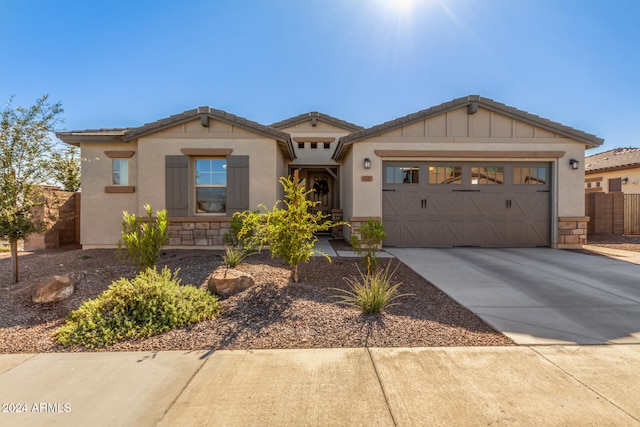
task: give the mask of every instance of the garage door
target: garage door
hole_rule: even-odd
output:
[[[441,247],[464,246],[493,247],[533,247],[550,245],[550,208],[551,202],[550,163],[422,162],[384,162],[383,223],[388,236],[383,243],[388,246],[407,247]]]

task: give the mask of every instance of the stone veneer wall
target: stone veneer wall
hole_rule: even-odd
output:
[[[349,221],[351,228],[350,232],[352,236],[354,235],[360,237],[359,229],[360,225],[365,224],[368,222],[369,218],[370,218],[375,221],[381,221],[383,220],[379,217],[351,217],[350,216]],[[350,241],[346,242],[350,244]]]
[[[169,224],[168,228],[169,234],[169,246],[224,246],[224,235],[230,232],[231,217],[191,217],[189,218],[169,218]]]
[[[580,248],[582,245],[587,243],[587,225],[589,221],[589,217],[559,217],[558,238],[558,249],[567,248]]]

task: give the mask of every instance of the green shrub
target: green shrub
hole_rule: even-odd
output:
[[[398,289],[401,283],[391,285],[392,277],[397,268],[390,272],[390,262],[385,269],[378,269],[364,273],[358,268],[360,278],[354,276],[344,279],[349,285],[349,290],[339,289],[334,289],[344,294],[337,296],[342,304],[360,308],[364,314],[377,314],[396,304],[394,301],[398,298],[408,294],[398,294]]]
[[[179,327],[215,317],[221,309],[217,298],[206,291],[192,286],[181,286],[176,272],[172,274],[170,268],[166,267],[160,272],[152,267],[140,273],[133,279],[120,279],[112,283],[107,290],[95,299],[86,301],[76,310],[72,311],[67,317],[66,322],[56,334],[56,342],[63,346],[80,345],[90,348],[103,347],[124,339],[135,338],[143,338]]]
[[[341,222],[333,222],[320,211],[313,213],[311,209],[319,203],[310,201],[307,197],[313,190],[306,191],[298,182],[297,177],[291,178],[280,177],[280,182],[284,189],[286,200],[277,202],[273,209],[269,212],[263,205],[259,206],[264,209],[265,213],[247,211],[235,214],[242,220],[242,227],[238,235],[246,247],[262,249],[265,245],[269,246],[272,257],[281,257],[292,269],[292,282],[298,282],[298,265],[303,262],[307,262],[316,253],[323,255],[331,262],[330,256],[315,249],[315,245],[318,240],[315,234],[347,223]]]
[[[142,270],[155,266],[161,252],[162,247],[168,243],[168,223],[166,210],[157,211],[157,216],[153,218],[151,205],[147,204],[144,207],[148,216],[146,222],[142,217],[138,217],[134,214],[129,214],[126,210],[123,214],[122,229],[122,240],[118,241],[118,257],[126,259],[130,261]],[[123,251],[123,246],[127,250]]]
[[[223,237],[224,244],[228,246],[237,246],[241,244],[241,242],[238,236],[243,226],[243,221],[241,217],[234,214],[231,219],[229,232],[225,233]]]
[[[383,240],[387,235],[381,222],[368,217],[367,223],[359,226],[359,237],[353,233],[351,236],[351,243],[355,251],[358,255],[363,257],[363,262],[369,271],[374,270],[379,262],[379,258],[378,253],[382,245]]]
[[[241,247],[235,246],[225,247],[225,252],[222,256],[224,263],[230,268],[234,268],[241,264],[247,256],[251,254],[246,251]]]

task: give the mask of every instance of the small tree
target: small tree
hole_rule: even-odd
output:
[[[60,103],[48,104],[46,95],[36,101],[34,105],[28,108],[19,107],[13,108],[10,99],[0,116],[0,238],[8,240],[11,248],[12,266],[11,283],[19,282],[17,247],[18,241],[26,238],[29,234],[45,231],[48,222],[36,220],[33,215],[33,208],[44,205],[44,199],[40,185],[48,181],[51,177],[53,166],[49,159],[53,146],[51,136],[55,125],[60,121],[59,116],[63,111]]]
[[[79,150],[78,147],[67,145],[66,147],[62,147],[52,153],[51,158],[53,169],[52,177],[55,184],[59,184],[64,191],[75,192],[79,191],[81,186],[81,170]]]
[[[261,248],[268,244],[272,257],[282,257],[292,269],[292,277],[294,282],[298,282],[298,265],[302,262],[307,262],[316,253],[322,254],[330,261],[330,257],[326,254],[316,250],[315,245],[318,240],[314,233],[328,230],[335,226],[343,225],[344,223],[334,223],[320,212],[312,213],[310,209],[318,203],[308,200],[307,195],[314,190],[306,191],[298,185],[297,177],[291,178],[280,177],[280,182],[284,188],[286,200],[277,202],[273,209],[269,212],[263,205],[259,206],[267,212],[263,213],[247,211],[235,214],[242,219],[242,227],[238,235],[246,246]],[[284,203],[284,209],[277,206]]]
[[[142,217],[138,217],[134,214],[129,214],[126,210],[123,214],[122,229],[122,240],[118,241],[118,254],[119,258],[127,259],[140,268],[141,271],[150,268],[155,267],[161,252],[162,247],[168,243],[168,223],[166,210],[158,211],[156,217],[153,216],[151,205],[147,204],[144,206],[148,217],[145,221]],[[127,250],[123,251],[123,246]]]
[[[373,219],[369,217],[366,224],[359,225],[359,236],[352,234],[351,239],[351,243],[355,251],[359,256],[363,256],[363,261],[369,272],[370,271],[376,268],[379,262],[379,258],[378,253],[380,250],[384,239],[387,235],[381,222]]]

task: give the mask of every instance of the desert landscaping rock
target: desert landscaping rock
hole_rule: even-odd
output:
[[[237,270],[250,274],[256,282],[254,286],[222,300],[223,313],[217,318],[140,340],[123,341],[99,351],[134,351],[307,348],[379,347],[486,346],[514,345],[509,339],[495,331],[467,309],[457,303],[407,267],[401,264],[394,274],[394,282],[403,282],[398,292],[409,295],[398,300],[398,304],[381,316],[363,316],[357,309],[338,304],[336,288],[347,288],[343,278],[358,275],[359,258],[333,258],[331,263],[323,257],[317,257],[299,267],[299,283],[291,283],[291,268],[280,260],[270,258],[268,251],[249,257]],[[82,347],[66,348],[55,345],[53,334],[64,322],[67,315],[84,301],[98,297],[115,279],[135,277],[136,267],[117,262],[115,249],[73,250],[51,250],[20,253],[20,283],[10,284],[8,275],[0,275],[0,353],[78,352],[88,350]],[[209,275],[223,264],[221,251],[194,250],[166,250],[158,263],[159,270],[167,266],[178,273],[181,283],[207,289]],[[51,275],[68,275],[76,284],[76,292],[69,298],[54,304],[36,304],[31,301],[31,288],[42,278]],[[0,271],[10,271],[10,254],[0,252]],[[398,260],[392,260],[394,268]]]
[[[249,274],[245,272],[223,266],[216,269],[208,279],[208,288],[210,292],[226,298],[252,287],[255,283],[253,277]]]
[[[75,283],[67,276],[61,276],[56,275],[46,278],[40,283],[34,287],[32,294],[32,301],[39,304],[60,302],[72,296],[75,290]]]

